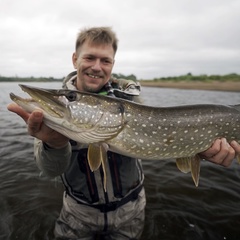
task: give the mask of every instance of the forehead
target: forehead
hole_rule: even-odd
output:
[[[111,44],[94,43],[88,42],[90,41],[85,41],[83,45],[79,48],[78,53],[79,51],[79,55],[92,55],[96,56],[103,57],[113,58],[114,56],[114,50]]]

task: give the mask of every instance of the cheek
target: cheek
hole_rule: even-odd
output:
[[[109,67],[105,69],[105,73],[107,76],[111,76],[112,70],[113,67]]]

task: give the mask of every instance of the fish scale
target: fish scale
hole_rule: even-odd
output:
[[[106,161],[106,151],[112,151],[129,157],[153,160],[168,159],[175,158],[179,169],[183,172],[191,172],[193,179],[197,187],[200,173],[200,159],[199,154],[209,148],[217,138],[226,138],[228,142],[235,140],[240,143],[240,105],[230,106],[205,104],[203,105],[195,105],[179,106],[164,108],[147,106],[121,99],[89,93],[62,89],[58,90],[44,89],[24,85],[20,85],[23,91],[27,92],[32,98],[31,100],[21,98],[12,93],[10,95],[11,99],[27,111],[31,112],[39,108],[43,110],[45,124],[73,140],[83,143],[89,144],[89,164],[93,172],[97,168]],[[104,168],[105,177],[103,182],[106,183],[106,172]]]

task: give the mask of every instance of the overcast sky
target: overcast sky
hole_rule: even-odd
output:
[[[149,79],[161,77],[182,75],[190,72],[195,75],[204,74],[219,74],[240,73],[240,0],[101,0],[91,0],[87,1],[77,0],[0,0],[0,75],[4,76],[35,77],[63,77],[73,70],[71,59],[74,48],[75,41],[78,31],[85,27],[100,26],[111,26],[119,38],[119,47],[113,72],[126,75],[135,74],[138,79]]]

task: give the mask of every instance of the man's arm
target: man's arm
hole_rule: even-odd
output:
[[[44,174],[50,177],[55,177],[60,175],[65,172],[70,163],[71,155],[71,146],[69,142],[65,147],[64,147],[60,149],[54,149],[50,147],[45,143],[44,143],[40,140],[35,138],[34,145],[34,154],[37,166]]]

